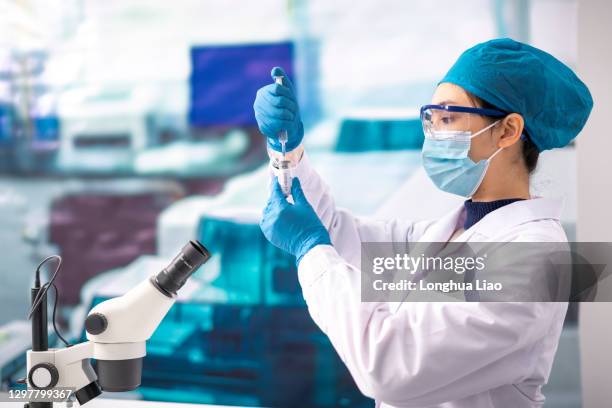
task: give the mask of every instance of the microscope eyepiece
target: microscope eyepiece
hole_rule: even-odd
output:
[[[184,246],[180,252],[172,261],[169,265],[152,278],[152,282],[161,292],[170,297],[176,296],[177,291],[182,287],[190,276],[202,265],[210,258],[211,254],[200,242],[193,240]]]

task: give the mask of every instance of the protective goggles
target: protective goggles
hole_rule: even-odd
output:
[[[424,105],[420,111],[420,117],[422,124],[424,133],[427,138],[433,138],[437,134],[441,135],[447,133],[451,134],[457,132],[466,132],[472,129],[470,121],[473,115],[477,115],[498,118],[506,117],[507,113],[499,110],[481,108],[447,105]]]

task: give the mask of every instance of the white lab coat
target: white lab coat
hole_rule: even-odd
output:
[[[330,233],[333,246],[319,245],[308,252],[299,263],[298,274],[304,297],[313,320],[329,338],[362,392],[375,400],[378,407],[442,407],[446,408],[539,407],[545,401],[540,389],[548,380],[567,308],[567,303],[421,302],[396,304],[384,303],[361,303],[360,298],[360,242],[447,242],[458,225],[462,225],[465,216],[463,206],[436,221],[414,222],[405,220],[377,221],[357,218],[346,211],[336,208],[327,186],[309,163],[305,154],[291,173],[299,178],[306,197]],[[513,203],[490,213],[454,241],[489,242],[566,242],[567,238],[560,224],[561,202],[539,198]]]

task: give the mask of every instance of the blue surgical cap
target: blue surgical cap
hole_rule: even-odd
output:
[[[586,123],[593,105],[592,97],[587,87],[570,68],[551,55],[539,49],[504,37],[476,45],[463,53],[439,83],[448,82],[459,86],[501,110],[510,113],[514,112],[523,115],[526,133],[540,151],[566,146],[576,137]]]

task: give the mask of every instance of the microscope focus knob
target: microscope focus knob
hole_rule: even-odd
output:
[[[40,363],[33,366],[30,371],[28,375],[29,384],[35,389],[51,389],[57,384],[59,379],[59,375],[58,371],[54,365],[50,363]]]
[[[105,331],[108,325],[108,321],[104,315],[99,313],[93,313],[86,318],[85,325],[86,330],[89,334],[96,335],[100,334]]]

